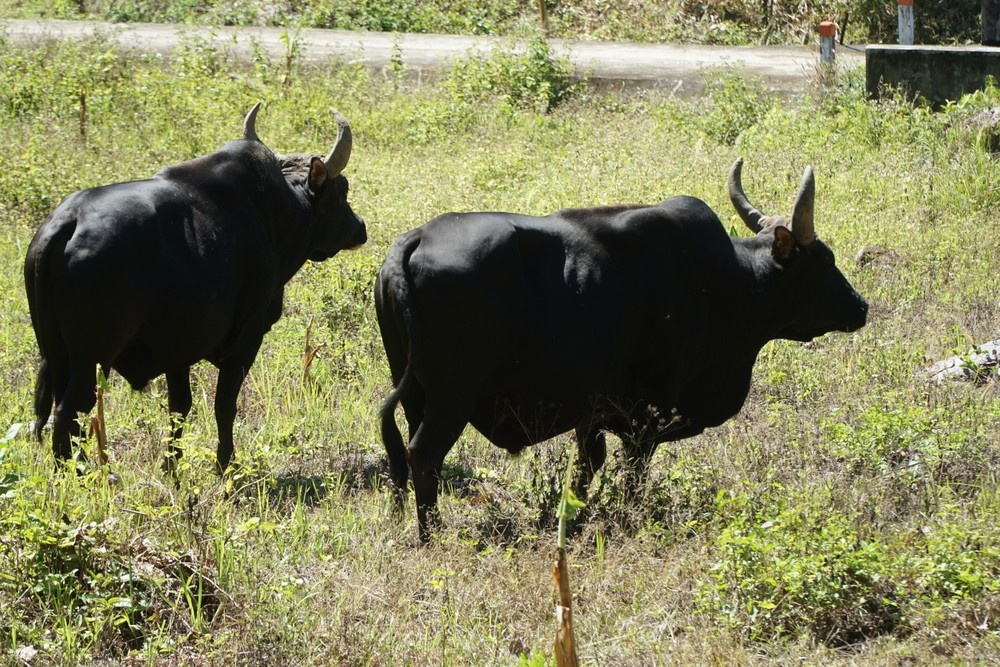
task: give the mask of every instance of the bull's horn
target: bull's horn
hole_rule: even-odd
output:
[[[350,157],[352,146],[352,136],[350,127],[348,121],[339,113],[335,110],[332,110],[338,129],[337,139],[333,148],[325,160],[329,178],[334,178],[340,174],[346,166]]]
[[[765,216],[751,204],[744,192],[741,180],[741,174],[743,159],[739,158],[731,168],[728,185],[730,199],[740,217],[752,232],[757,233],[762,230],[761,221]]]
[[[814,204],[815,186],[812,166],[806,166],[793,209],[792,222],[792,231],[798,243],[803,246],[811,245],[816,237],[814,229]]]
[[[254,141],[259,142],[261,141],[256,132],[255,125],[256,116],[262,103],[259,102],[253,106],[246,116],[244,122],[244,139],[248,141]]]

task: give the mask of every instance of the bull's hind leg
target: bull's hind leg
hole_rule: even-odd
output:
[[[192,404],[192,397],[190,384],[189,367],[184,369],[168,372],[166,376],[168,395],[168,408],[171,424],[171,433],[163,463],[163,470],[172,476],[176,475],[177,463],[183,453],[178,444],[183,432],[184,425]]]
[[[53,422],[53,453],[57,459],[68,460],[72,455],[72,439],[79,439],[82,435],[78,419],[80,414],[87,414],[92,410],[96,402],[95,388],[96,363],[75,362],[70,365],[68,375],[63,377],[56,373],[54,377],[54,387],[63,387],[57,398]]]
[[[425,396],[423,388],[418,386],[412,388],[404,394],[401,401],[407,425],[408,439],[412,442],[424,418],[425,410]],[[405,459],[399,462],[402,471],[401,476],[402,485],[398,486],[399,477],[393,479],[397,484],[397,488],[402,490],[401,502],[405,500],[407,476],[409,471],[408,464]]]
[[[397,511],[403,510],[407,493],[407,483],[409,476],[406,449],[402,436],[396,424],[394,412],[395,402],[390,400],[382,407],[381,422],[381,434],[387,454],[390,481],[393,487],[394,504]],[[425,398],[423,388],[414,383],[403,388],[398,401],[402,404],[408,428],[408,441],[412,441],[423,419]]]
[[[441,472],[444,458],[456,442],[468,422],[471,406],[465,405],[466,400],[443,401],[436,406],[428,402],[423,418],[407,449],[407,456],[413,477],[414,494],[417,506],[418,532],[421,542],[428,542],[431,527],[440,525],[437,501]]]

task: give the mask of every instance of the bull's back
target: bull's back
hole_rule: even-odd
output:
[[[636,317],[638,293],[627,260],[618,268],[591,230],[556,216],[541,218],[503,213],[474,213],[441,215],[405,238],[411,249],[407,263],[420,340],[417,362],[422,366],[426,382],[445,384],[456,377],[488,398],[515,394],[530,401],[582,401],[610,378],[615,364],[621,363],[629,345],[630,321]]]
[[[238,241],[205,216],[195,195],[159,178],[88,189],[69,196],[41,226],[29,247],[25,271],[45,275],[47,298],[52,302],[51,329],[59,334],[71,355],[85,355],[103,363],[120,359],[129,368],[119,369],[137,385],[167,370],[210,357],[230,330],[239,287],[232,246]],[[29,300],[41,301],[41,295],[29,293]]]

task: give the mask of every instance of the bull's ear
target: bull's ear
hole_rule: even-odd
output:
[[[328,174],[326,166],[323,160],[317,157],[313,157],[310,162],[308,181],[309,187],[312,192],[318,192],[321,187],[325,184]]]
[[[772,255],[777,262],[782,263],[786,262],[793,254],[795,250],[797,242],[792,231],[783,225],[778,224],[773,226],[774,234],[774,240],[772,246]]]

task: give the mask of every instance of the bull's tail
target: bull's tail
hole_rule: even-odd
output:
[[[56,316],[52,309],[54,290],[50,283],[53,269],[48,258],[61,253],[76,226],[67,224],[58,229],[54,234],[43,237],[39,234],[30,244],[26,255],[24,269],[25,287],[32,324],[39,350],[40,358],[35,387],[34,405],[35,419],[34,430],[37,437],[41,442],[43,429],[53,410],[55,393],[62,388],[55,386],[56,378],[67,375],[59,370],[67,368],[69,355],[58,329]]]
[[[42,441],[42,431],[51,414],[53,406],[53,392],[48,362],[43,356],[38,367],[38,375],[36,379],[34,405],[35,418],[34,431],[38,440]]]
[[[406,491],[408,472],[405,442],[395,419],[395,411],[405,393],[415,381],[414,372],[414,350],[419,349],[416,339],[418,335],[411,292],[412,280],[408,267],[410,258],[420,242],[419,231],[415,230],[402,238],[391,247],[380,270],[376,296],[377,314],[383,341],[394,379],[395,386],[380,408],[381,434],[388,458],[391,479],[397,496],[397,504],[400,508]],[[403,366],[402,374],[397,375],[401,362]]]

